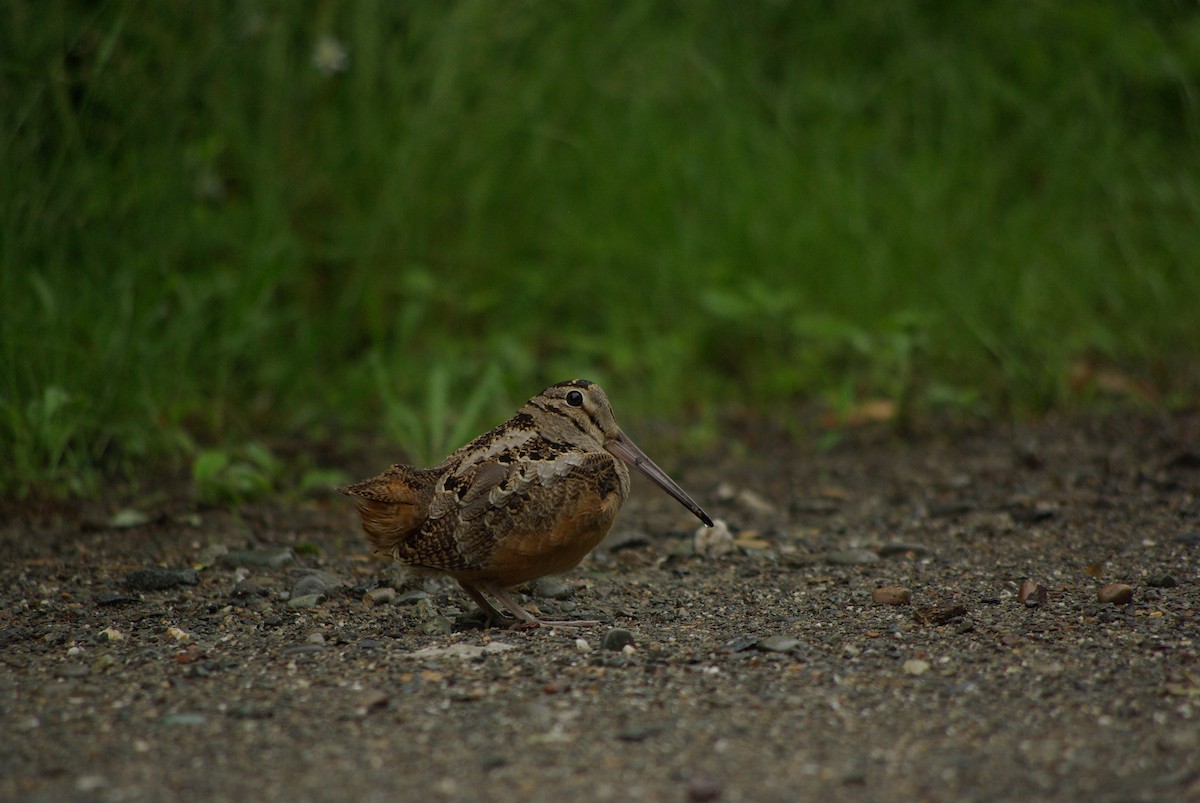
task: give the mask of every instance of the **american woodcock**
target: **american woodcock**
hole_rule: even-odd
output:
[[[554,384],[527,402],[512,418],[455,451],[437,466],[425,469],[396,464],[379,475],[339,490],[355,499],[365,532],[378,551],[415,568],[439,571],[454,577],[493,622],[514,621],[500,614],[483,595],[490,594],[517,617],[514,626],[569,626],[595,623],[540,621],[515,602],[506,589],[537,578],[570,570],[604,538],[630,489],[630,475],[624,463],[634,466],[711,527],[713,521],[667,474],[650,460],[618,427],[608,397],[598,385],[582,379]]]

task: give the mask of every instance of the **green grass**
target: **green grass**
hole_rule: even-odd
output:
[[[847,409],[865,398],[888,397],[919,413],[947,406],[974,414],[1008,415],[1095,403],[1095,389],[1069,380],[1085,362],[1140,382],[1160,404],[1195,403],[1200,350],[1200,13],[1192,2],[1117,2],[953,4],[514,3],[14,2],[0,31],[0,447],[0,490],[11,494],[48,486],[89,494],[103,477],[284,432],[324,433],[359,427],[388,433],[406,453],[430,460],[550,382],[582,374],[605,382],[623,419],[698,420],[730,407],[782,418],[803,398]],[[312,55],[326,35],[348,52],[344,71],[319,70]]]

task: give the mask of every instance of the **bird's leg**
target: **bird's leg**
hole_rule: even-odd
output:
[[[498,611],[483,595],[479,590],[472,585],[459,579],[459,584],[468,594],[484,613],[490,624],[497,625],[514,624],[511,618]]]
[[[519,605],[503,587],[493,583],[489,583],[483,586],[489,593],[497,599],[516,616],[519,621],[513,624],[510,629],[518,629],[544,627],[574,628],[600,624],[598,620],[561,621],[541,620],[535,617]]]

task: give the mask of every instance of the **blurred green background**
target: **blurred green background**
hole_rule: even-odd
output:
[[[1195,404],[1200,345],[1200,9],[1195,2],[793,3],[675,2],[176,2],[9,0],[0,25],[0,490],[94,492],[101,478],[201,454],[206,472],[249,441],[371,430],[395,439],[398,454],[428,461],[503,417],[547,383],[581,375],[605,382],[623,422],[678,421],[712,434],[717,415],[734,409],[785,423],[800,403],[815,401],[838,413],[881,398],[904,414],[1018,415],[1111,402],[1179,406]]]

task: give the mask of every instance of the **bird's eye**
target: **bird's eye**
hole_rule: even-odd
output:
[[[566,400],[569,405],[575,407],[582,407],[584,402],[582,393],[576,390],[571,390],[566,396]]]

